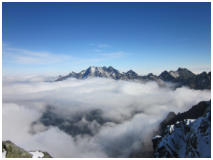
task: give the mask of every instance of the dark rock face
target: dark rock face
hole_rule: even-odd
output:
[[[178,70],[176,71],[182,79],[187,79],[191,78],[195,76],[196,75],[187,69],[185,68],[178,68]]]
[[[159,78],[163,80],[163,81],[170,82],[175,82],[175,77],[172,76],[172,74],[171,76],[169,72],[166,71],[162,72],[159,76]]]
[[[54,158],[47,152],[39,151],[41,152],[45,155],[41,158]]]
[[[128,80],[129,79],[137,79],[138,78],[138,74],[132,70],[129,70],[129,71],[125,73],[125,74]]]
[[[188,158],[199,157],[206,158],[211,157],[211,102],[209,101],[207,102],[201,102],[190,109],[186,112],[175,115],[174,113],[170,113],[165,120],[161,123],[160,128],[159,134],[152,139],[153,143],[154,153],[154,157],[159,158],[165,157],[166,158]]]
[[[205,72],[196,75],[187,69],[185,68],[180,68],[179,67],[177,71],[166,71],[162,72],[159,76],[154,75],[151,73],[145,76],[141,76],[132,70],[129,70],[129,71],[125,73],[121,73],[117,70],[110,66],[111,67],[96,67],[92,66],[94,67],[89,67],[89,68],[78,73],[72,72],[65,76],[60,76],[54,81],[61,81],[65,80],[69,78],[86,79],[92,77],[96,77],[109,78],[117,80],[136,80],[145,82],[150,81],[156,81],[160,86],[164,86],[163,84],[164,82],[168,82],[175,83],[177,89],[179,87],[185,86],[189,87],[193,89],[211,89],[211,73],[209,72],[208,74]]]
[[[3,141],[2,144],[2,154],[5,154],[4,156],[6,157],[4,158],[32,158],[33,156],[30,152],[26,151],[13,143],[10,141]],[[38,151],[42,153],[43,153],[43,157],[41,158],[52,158],[50,154],[46,152]]]
[[[159,134],[161,134],[162,135],[164,130],[167,125],[175,123],[174,122],[174,118],[175,120],[177,116],[174,112],[170,112],[167,116],[160,124],[159,130]]]
[[[208,75],[206,72],[202,72],[201,74],[197,74],[197,75],[188,70],[184,68],[178,68],[178,70],[176,71],[171,71],[169,72],[165,71],[160,74],[159,78],[166,82],[169,82],[176,83],[178,87],[185,86],[187,86],[193,89],[211,89],[211,76],[210,71]]]
[[[203,89],[203,88],[207,89],[211,89],[211,72],[210,72],[207,74],[206,72],[202,72],[202,73],[197,75],[195,79],[195,85],[196,83],[195,88],[198,89]]]
[[[195,105],[190,109],[187,111],[182,113],[178,113],[177,116],[174,112],[170,112],[165,119],[161,122],[160,127],[160,132],[161,136],[163,134],[162,132],[165,128],[167,125],[171,125],[174,124],[179,121],[184,121],[186,119],[196,119],[200,117],[209,111],[209,106],[211,102],[212,101],[206,102],[207,101],[203,101],[201,102],[200,102],[196,105]]]

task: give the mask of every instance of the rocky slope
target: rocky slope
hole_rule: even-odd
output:
[[[161,123],[159,133],[154,138],[153,136],[154,157],[159,158],[165,157],[176,158],[193,158],[198,157],[207,158],[211,157],[211,102],[209,101],[207,102],[201,102],[190,109],[186,112],[175,115],[175,113],[169,113],[165,120]]]
[[[151,73],[147,75],[143,76],[138,75],[137,73],[132,70],[127,71],[129,72],[124,72],[122,73],[110,66],[111,67],[98,67],[92,66],[87,69],[82,71],[78,73],[72,72],[67,75],[63,76],[59,76],[55,81],[61,81],[65,80],[69,78],[85,79],[87,78],[94,77],[109,78],[117,80],[136,80],[145,82],[150,81],[155,81],[161,85],[164,85],[164,82],[170,82],[175,84],[176,88],[178,87],[185,86],[195,89],[210,89],[211,87],[211,72],[207,73],[203,72],[199,74],[195,74],[185,68],[178,68],[177,71],[165,71],[163,72],[158,76]]]
[[[39,151],[29,151],[31,152],[26,151],[23,149],[19,147],[10,141],[3,141],[2,144],[2,157],[5,158],[52,158],[47,152]]]

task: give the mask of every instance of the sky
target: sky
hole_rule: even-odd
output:
[[[78,72],[91,66],[112,66],[121,71],[127,71],[132,69],[141,74],[146,74],[152,72],[158,74],[165,70],[175,70],[179,67],[185,67],[196,73],[210,70],[211,60],[211,7],[209,2],[199,3],[136,3],[70,3],[19,3],[3,2],[2,13],[2,21],[3,33],[2,37],[3,45],[3,75],[10,74],[65,74],[74,71]]]

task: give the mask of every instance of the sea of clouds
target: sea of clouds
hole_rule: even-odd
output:
[[[3,106],[2,110],[3,116],[3,140],[10,140],[28,151],[37,149],[46,151],[54,157],[127,157],[135,152],[139,152],[143,153],[152,151],[152,145],[151,140],[154,131],[158,130],[158,125],[166,116],[171,111],[178,113],[188,110],[192,106],[203,100],[209,100],[211,96],[210,90],[195,90],[185,87],[179,88],[175,90],[168,87],[159,87],[157,83],[153,82],[144,83],[98,78],[93,78],[84,80],[70,79],[59,82],[52,82],[46,81],[41,77],[23,77],[25,76],[3,77]],[[51,125],[47,126],[39,121],[42,116],[47,110],[48,106],[52,107],[51,112],[69,125],[72,120],[74,126],[80,128],[86,126],[93,134],[78,133],[74,135],[68,133],[56,125]],[[85,114],[95,110],[101,111],[101,116],[105,121],[102,123],[95,119],[89,121],[85,118]],[[72,118],[77,115],[81,115],[80,120],[73,122]],[[37,122],[35,126],[31,126],[35,122]]]

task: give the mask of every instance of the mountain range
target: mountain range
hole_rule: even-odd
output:
[[[62,76],[61,75],[54,81],[61,81],[65,80],[69,78],[84,79],[95,77],[106,78],[110,78],[116,80],[135,80],[143,82],[151,81],[155,81],[159,84],[162,85],[166,82],[174,83],[176,88],[184,86],[186,86],[193,89],[211,89],[211,72],[207,73],[208,72],[203,72],[199,74],[196,74],[185,68],[179,68],[175,71],[164,71],[159,75],[158,76],[151,73],[148,74],[144,76],[142,76],[138,74],[132,70],[130,70],[126,72],[121,72],[111,66],[107,67],[99,67],[91,66],[88,68],[78,73],[74,72],[69,73],[68,75]]]

